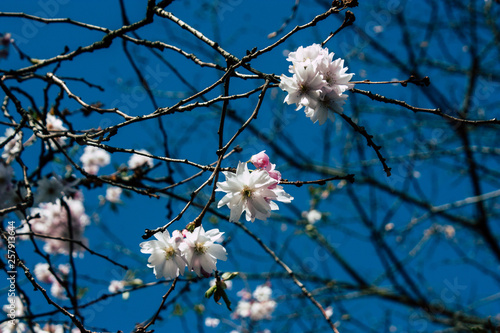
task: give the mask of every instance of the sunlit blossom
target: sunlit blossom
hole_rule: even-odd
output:
[[[134,153],[130,158],[128,161],[128,168],[132,170],[138,168],[140,168],[144,166],[148,166],[146,167],[151,168],[154,166],[154,160],[150,157],[139,154]],[[143,149],[141,149],[137,151],[145,154],[149,154],[149,152]]]
[[[216,191],[222,191],[227,194],[218,202],[218,208],[227,205],[230,209],[230,221],[238,221],[242,213],[246,211],[246,220],[252,222],[256,219],[265,220],[271,215],[271,210],[279,210],[278,205],[272,200],[276,200],[281,202],[290,203],[293,198],[283,190],[282,186],[275,186],[278,181],[270,177],[268,172],[260,169],[250,172],[245,162],[239,162],[236,173],[228,172],[223,172],[226,178],[226,182],[218,182]]]
[[[83,169],[90,174],[96,175],[101,167],[103,167],[109,164],[111,159],[109,153],[102,149],[97,147],[91,146],[87,146],[84,148],[84,152],[80,159],[83,165]]]
[[[18,131],[17,134],[14,128],[8,127],[5,131],[4,136],[0,138],[0,144],[4,144],[7,140],[7,143],[5,144],[3,152],[1,156],[6,162],[8,164],[21,152],[22,148],[21,134]]]
[[[182,234],[177,230],[173,232],[171,237],[167,229],[165,231],[154,234],[155,240],[147,241],[140,244],[142,254],[143,253],[150,254],[148,261],[148,267],[152,268],[156,278],[158,279],[164,277],[168,279],[172,279],[176,277],[180,274],[183,275],[186,264],[186,262],[182,256],[179,247],[183,238]]]
[[[215,242],[224,234],[217,229],[212,229],[205,232],[203,226],[199,226],[194,229],[192,233],[187,233],[185,239],[179,246],[186,260],[188,267],[188,269],[194,271],[199,276],[209,276],[213,271],[217,269],[216,264],[218,260],[227,260],[227,254],[224,247]]]
[[[291,78],[284,75],[279,78],[281,79],[280,88],[288,93],[284,101],[288,104],[296,104],[297,110],[303,107],[306,116],[310,118],[313,123],[319,122],[320,125],[324,124],[327,119],[334,121],[334,113],[342,113],[345,102],[347,98],[345,91],[354,87],[350,80],[354,74],[347,72],[348,68],[344,66],[344,59],[339,59],[333,60],[334,53],[329,53],[327,48],[322,48],[318,43],[307,47],[299,47],[296,51],[289,54],[287,60],[292,62],[289,68],[289,72],[294,74]]]

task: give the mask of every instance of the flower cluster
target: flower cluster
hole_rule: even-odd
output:
[[[314,123],[318,121],[320,125],[324,124],[327,118],[334,122],[334,112],[343,113],[343,106],[348,96],[343,93],[347,90],[353,88],[354,84],[349,82],[354,74],[346,72],[348,68],[344,66],[344,59],[339,59],[333,60],[334,53],[329,53],[327,48],[323,48],[318,44],[314,44],[305,48],[301,46],[294,52],[290,52],[287,59],[291,64],[288,71],[294,75],[290,78],[282,74],[280,78],[281,79],[280,88],[288,93],[284,101],[288,104],[297,104],[297,110],[305,106],[305,113]]]
[[[9,298],[9,303],[3,306],[3,310],[9,318],[14,318],[16,319],[4,320],[0,323],[0,332],[5,333],[20,333],[24,332],[35,333],[63,333],[67,332],[74,333],[79,333],[80,329],[76,327],[70,330],[68,328],[66,324],[55,324],[50,321],[41,326],[40,324],[30,321],[28,327],[27,323],[16,318],[24,318],[26,314],[23,302],[19,296]]]
[[[276,301],[272,300],[272,289],[266,284],[257,287],[252,294],[245,289],[242,290],[237,294],[242,298],[238,303],[233,316],[237,318],[249,318],[254,321],[257,321],[265,319],[270,319],[277,305]]]
[[[34,272],[35,277],[42,283],[52,284],[50,291],[51,291],[51,295],[59,299],[66,299],[66,291],[57,278],[53,274],[50,270],[50,267],[48,263],[39,263],[35,265]],[[70,266],[66,264],[62,264],[58,266],[57,276],[62,280],[66,280],[69,274],[70,270]]]
[[[13,128],[10,127],[5,130],[5,133],[3,137],[0,137],[0,145],[1,145],[5,144],[4,149],[1,156],[6,162],[8,164],[21,152],[22,148],[22,138],[20,132],[16,132]],[[5,143],[10,137],[10,140],[6,144]]]
[[[104,167],[110,163],[110,154],[104,150],[100,148],[92,146],[87,146],[84,148],[84,152],[80,159],[83,165],[83,169],[88,173],[94,175],[98,173],[100,167]]]
[[[86,244],[87,240],[83,235],[86,226],[90,224],[90,219],[85,213],[82,194],[77,193],[74,198],[68,197],[63,198],[65,204],[61,203],[61,199],[57,199],[55,203],[49,202],[41,203],[38,207],[31,209],[31,215],[33,218],[28,221],[32,231],[38,234],[47,235],[52,238],[44,238],[45,244],[44,249],[47,253],[56,254],[69,254],[70,248],[70,243],[69,239]],[[73,252],[81,252],[85,249],[77,243],[73,243]],[[30,227],[26,224],[21,232],[30,232]],[[69,225],[68,216],[69,209],[71,220],[71,226]]]
[[[148,168],[152,168],[154,166],[154,162],[152,158],[150,157],[139,154],[134,153],[130,158],[128,161],[128,167],[131,171],[132,170],[143,167],[145,164]],[[137,151],[145,154],[149,154],[148,150],[141,149]]]
[[[217,259],[226,261],[227,255],[225,248],[221,245],[216,243],[224,233],[215,228],[205,232],[202,226],[196,227],[192,232],[187,231],[181,232],[177,230],[173,232],[171,237],[167,229],[162,233],[157,233],[153,236],[157,239],[140,243],[142,253],[150,254],[148,261],[148,267],[153,268],[157,279],[163,277],[170,279],[177,277],[179,274],[183,275],[186,265],[189,271],[193,271],[199,276],[203,276],[208,277],[216,268]]]
[[[3,306],[2,309],[7,315],[11,320],[5,320],[0,323],[0,332],[4,333],[5,332],[26,332],[26,325],[17,318],[23,317],[25,315],[24,308],[24,304],[19,296],[14,297],[8,297],[9,303]]]
[[[63,124],[62,120],[51,114],[48,114],[46,118],[46,127],[49,132],[51,132],[66,131],[67,129]],[[55,150],[59,149],[55,143],[56,142],[61,146],[63,146],[66,142],[66,138],[64,137],[56,137],[58,138],[53,138],[49,141],[50,143],[50,147]],[[46,142],[46,144],[47,150],[49,145]]]
[[[106,189],[106,191],[105,200],[111,203],[121,203],[121,201],[120,197],[122,193],[122,188],[113,186],[111,186]]]
[[[223,172],[226,178],[226,182],[217,182],[217,186],[216,191],[221,191],[227,194],[218,202],[218,208],[227,205],[230,209],[230,221],[234,222],[238,221],[242,213],[246,211],[246,220],[254,222],[255,219],[264,220],[271,216],[271,211],[280,209],[273,200],[290,203],[294,198],[284,191],[282,186],[278,185],[281,178],[280,172],[275,169],[275,164],[271,164],[268,155],[263,151],[258,154],[254,155],[250,160],[257,169],[250,172],[246,163],[240,161],[235,173],[231,172]]]

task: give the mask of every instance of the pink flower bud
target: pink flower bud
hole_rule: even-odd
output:
[[[275,188],[277,184],[278,184],[281,179],[281,173],[273,168],[273,170],[269,171],[268,172],[269,176],[273,179],[277,180],[277,183],[270,186],[267,188],[271,189]]]
[[[254,165],[255,167],[259,168],[264,169],[269,166],[270,162],[269,158],[267,154],[265,154],[265,151],[261,151],[261,152],[257,154],[252,156],[250,160]]]

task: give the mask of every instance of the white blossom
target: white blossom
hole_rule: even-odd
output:
[[[220,323],[220,319],[216,318],[206,317],[205,320],[205,326],[214,328],[218,326]]]
[[[52,283],[55,279],[53,275],[50,271],[49,269],[50,265],[47,263],[39,263],[35,265],[34,270],[35,277],[41,282],[46,283]]]
[[[121,280],[113,280],[110,283],[109,287],[108,285],[108,291],[111,293],[116,293],[121,291],[124,290],[125,285],[125,281]]]
[[[47,323],[41,328],[40,326],[36,325],[34,328],[35,333],[63,333],[65,332],[64,327],[62,324],[53,324]]]
[[[322,90],[322,89],[326,84],[322,76],[314,67],[310,66],[306,67],[299,66],[295,68],[295,73],[292,78],[286,77],[285,75],[281,75],[280,80],[280,88],[288,93],[284,101],[288,104],[297,104],[297,110],[304,106],[315,108],[318,103]]]
[[[298,47],[296,51],[289,53],[286,60],[292,62],[292,65],[289,66],[289,73],[295,73],[295,66],[307,67],[311,65],[316,65],[319,60],[326,59],[332,60],[334,54],[328,52],[328,49],[322,47],[318,44],[312,44],[311,46],[305,47],[302,46]]]
[[[250,173],[246,163],[240,162],[235,173],[229,172],[223,172],[226,178],[226,182],[218,182],[216,190],[225,192],[227,194],[218,202],[218,208],[227,205],[230,209],[230,221],[234,222],[239,220],[242,213],[246,211],[246,220],[252,222],[256,219],[265,220],[271,215],[271,210],[279,210],[278,205],[272,201],[276,200],[281,202],[290,203],[293,198],[283,190],[282,186],[276,185],[278,181],[272,178],[266,170],[255,170]]]
[[[38,207],[31,210],[31,215],[40,217],[29,219],[29,223],[33,232],[60,238],[69,239],[70,235],[67,210],[59,198],[55,203],[41,203]],[[86,244],[87,240],[83,235],[85,227],[90,223],[90,219],[85,213],[85,209],[82,200],[78,198],[69,198],[65,197],[64,200],[70,212],[71,220],[71,231],[72,239]],[[46,238],[45,243],[44,250],[49,253],[54,254],[58,253],[63,254],[69,254],[70,246],[70,242],[58,239]],[[85,249],[78,244],[73,243],[73,252],[81,252]],[[27,226],[25,231],[29,231]]]
[[[51,114],[48,114],[46,120],[46,127],[49,132],[51,132],[66,131],[67,129],[63,124],[62,120]],[[56,144],[53,142],[55,141],[61,146],[63,146],[66,142],[66,138],[61,136],[61,137],[52,138],[48,140],[50,143],[50,147],[55,150],[59,149],[58,148]],[[46,146],[48,150],[48,147],[47,143],[46,141]]]
[[[1,156],[8,164],[19,154],[22,149],[22,138],[19,132],[15,134],[15,130],[9,126],[5,131],[4,137],[0,137],[0,144],[4,144],[7,139],[13,135],[14,135],[9,141],[5,144],[3,152]]]
[[[255,298],[257,301],[262,302],[270,300],[272,293],[272,289],[268,286],[264,284],[257,287],[256,288],[252,294],[253,298]]]
[[[250,317],[251,313],[251,303],[248,301],[244,300],[240,300],[237,305],[236,310],[235,308],[235,313],[238,317],[245,318]]]
[[[25,324],[17,319],[13,320],[10,320],[0,323],[0,332],[3,333],[23,333],[27,331],[27,328]],[[14,325],[12,323],[13,321]]]
[[[80,161],[81,161],[83,165],[83,169],[90,174],[96,175],[98,172],[100,167],[104,167],[110,163],[110,154],[104,150],[100,148],[92,146],[86,146],[84,149],[84,154],[80,157]]]
[[[152,158],[150,157],[138,154],[133,154],[130,158],[128,162],[128,168],[132,170],[138,168],[143,167],[145,164],[148,168],[152,168],[154,166],[154,162]],[[143,149],[139,150],[137,151],[145,154],[149,154],[149,152]]]
[[[303,212],[302,215],[303,217],[307,219],[308,223],[313,224],[314,224],[318,221],[321,220],[322,216],[321,212],[315,209],[311,209],[313,210]]]
[[[277,305],[276,301],[272,300],[272,290],[269,285],[265,284],[256,287],[250,298],[250,293],[244,289],[237,294],[237,295],[243,298],[238,303],[234,313],[235,316],[241,318],[249,318],[254,321],[259,321],[265,319],[270,319]]]
[[[194,229],[192,233],[187,233],[185,239],[179,246],[180,249],[187,262],[188,269],[194,271],[199,276],[203,275],[207,276],[217,269],[216,264],[218,259],[225,261],[227,258],[227,254],[225,249],[222,245],[214,243],[224,234],[217,229],[212,229],[206,232],[202,225]]]
[[[63,275],[64,276],[68,276],[70,272],[71,268],[72,267],[68,264],[60,264],[59,263],[58,268],[59,273]]]
[[[51,287],[50,292],[53,297],[63,300],[67,299],[66,292],[65,288],[56,280],[54,280]]]
[[[110,202],[113,203],[119,203],[121,202],[120,197],[122,192],[122,188],[118,187],[111,186],[106,189],[106,194],[105,199]]]
[[[159,232],[154,235],[156,240],[147,241],[140,244],[142,254],[143,253],[150,254],[148,261],[148,267],[153,268],[154,269],[154,273],[157,279],[163,277],[170,279],[176,278],[179,274],[183,275],[186,264],[185,260],[181,255],[179,247],[183,239],[182,234],[178,231],[174,231],[171,238],[168,230],[161,233]]]
[[[317,122],[321,125],[325,123],[326,119],[335,120],[334,113],[342,113],[347,96],[343,93],[349,89],[353,88],[354,84],[349,82],[354,74],[350,73],[346,73],[348,68],[344,66],[344,59],[339,59],[333,60],[334,53],[329,53],[327,48],[323,48],[318,44],[314,44],[305,48],[301,46],[296,51],[289,54],[287,60],[292,62],[289,68],[289,72],[294,74],[292,78],[288,77],[283,74],[281,78],[280,88],[288,93],[284,101],[288,104],[297,104],[297,110],[303,107],[306,115],[313,123]]]
[[[4,305],[2,309],[5,313],[9,314],[13,314],[16,318],[24,316],[24,305],[22,301],[19,296],[14,296],[16,297],[9,297],[7,298],[9,302],[8,304]]]
[[[327,306],[329,307],[325,308],[325,314],[327,318],[330,318],[333,314],[334,313],[333,308],[332,306]]]
[[[7,297],[9,303],[3,306],[2,310],[7,314],[9,318],[18,318],[24,316],[24,306],[22,301],[18,295],[14,297]],[[17,333],[26,332],[26,325],[17,319],[11,319],[4,322],[0,324],[0,333]]]
[[[269,301],[259,302],[254,302],[251,304],[250,313],[250,319],[254,320],[255,321],[266,319],[270,319],[271,315],[274,311],[276,307],[277,303],[273,300],[267,300]]]

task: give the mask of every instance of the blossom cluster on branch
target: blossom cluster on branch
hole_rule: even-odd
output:
[[[246,289],[239,291],[237,295],[241,297],[233,314],[233,318],[248,318],[253,321],[258,321],[271,318],[271,315],[274,311],[277,305],[276,301],[272,297],[272,290],[269,284],[264,284],[256,287],[252,294]]]
[[[230,222],[237,222],[244,211],[246,220],[254,222],[255,219],[264,220],[271,216],[271,211],[280,209],[273,200],[279,201],[285,203],[290,203],[294,198],[285,192],[282,186],[278,185],[281,178],[281,173],[275,169],[275,164],[271,164],[268,155],[263,151],[258,154],[254,155],[250,160],[257,169],[250,171],[246,162],[239,162],[235,173],[227,171],[221,172],[226,176],[226,181],[217,183],[216,191],[221,191],[227,194],[218,202],[218,208],[227,205],[230,209]]]
[[[200,276],[208,277],[216,268],[217,260],[227,260],[227,254],[225,248],[221,245],[216,243],[224,233],[216,229],[205,231],[203,226],[198,226],[191,232],[185,229],[182,232],[178,230],[173,231],[171,236],[167,229],[163,232],[154,234],[155,240],[143,242],[140,245],[142,253],[150,254],[148,261],[148,267],[152,268],[157,279],[163,277],[170,279],[177,277],[179,274],[183,275],[186,267]]]
[[[342,113],[347,96],[344,92],[349,89],[353,88],[354,84],[349,82],[354,74],[350,73],[346,73],[348,68],[344,66],[344,60],[340,58],[333,61],[334,52],[329,53],[328,49],[322,47],[318,43],[307,47],[300,46],[295,52],[289,52],[287,60],[293,63],[289,67],[289,72],[294,75],[290,78],[283,74],[281,76],[280,88],[289,93],[284,100],[287,104],[296,104],[298,110],[304,107],[305,114],[315,123],[324,124],[327,118],[334,122],[335,117],[334,113]]]

